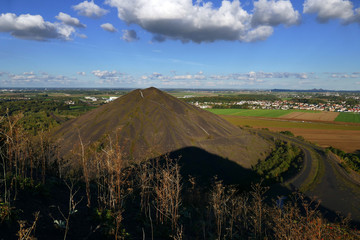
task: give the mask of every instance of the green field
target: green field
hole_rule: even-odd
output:
[[[360,123],[360,113],[340,113],[335,120],[336,121],[343,122],[347,122]]]
[[[283,116],[292,112],[297,111],[295,110],[282,110],[254,109],[206,109],[209,111],[215,114],[228,115],[238,116],[253,117],[268,117],[275,118]]]

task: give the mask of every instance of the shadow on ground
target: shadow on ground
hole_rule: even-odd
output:
[[[241,190],[247,191],[251,190],[251,184],[261,181],[259,176],[255,172],[250,169],[247,169],[230,160],[208,152],[200,148],[194,147],[186,147],[167,154],[170,159],[179,159],[179,163],[181,166],[181,173],[185,181],[189,175],[196,177],[198,183],[199,183],[206,188],[210,188],[214,181],[214,176],[217,176],[217,180],[223,180],[224,184],[234,184]],[[280,196],[290,196],[299,191],[295,186],[291,186],[288,188],[278,183],[267,184],[270,187],[266,195],[269,204]],[[336,211],[328,209],[320,204],[318,209],[327,220],[332,221],[340,221],[341,219],[340,215]],[[360,222],[352,220],[351,225],[360,227]],[[312,199],[305,197],[306,202],[311,202]],[[291,197],[286,198],[290,199]]]

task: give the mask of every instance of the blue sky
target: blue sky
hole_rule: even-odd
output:
[[[0,87],[89,87],[142,88],[152,86],[163,88],[215,88],[238,89],[270,89],[274,88],[299,89],[309,89],[318,88],[338,90],[360,90],[360,1],[340,0],[312,0],[298,1],[276,0],[234,1],[178,0],[88,0],[83,1],[33,0],[2,0],[0,8]]]

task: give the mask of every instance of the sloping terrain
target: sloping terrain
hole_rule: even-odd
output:
[[[216,115],[188,104],[155,88],[150,88],[143,90],[135,90],[111,103],[102,106],[64,124],[54,132],[55,139],[59,139],[62,156],[68,155],[74,148],[78,148],[80,136],[85,145],[98,144],[106,144],[110,139],[119,141],[125,153],[131,158],[144,159],[161,155],[186,147],[193,146],[203,149],[211,153],[236,162],[245,167],[249,167],[260,159],[264,158],[269,148],[269,143],[263,139],[233,125]]]

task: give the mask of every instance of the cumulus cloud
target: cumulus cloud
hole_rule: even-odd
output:
[[[79,19],[72,17],[66,13],[60,12],[55,18],[61,21],[65,24],[71,26],[80,28],[84,28],[87,26],[81,23],[80,23]]]
[[[91,1],[85,1],[73,6],[73,8],[79,15],[86,16],[92,18],[99,18],[103,16],[108,13],[108,10],[103,9],[94,3],[94,1],[93,0]]]
[[[360,74],[358,73],[334,73],[330,74],[331,79],[332,78],[339,79],[356,78],[360,78]]]
[[[152,42],[162,42],[166,41],[166,37],[162,35],[158,34],[155,34],[152,39]]]
[[[199,43],[204,42],[211,42],[219,40],[250,42],[264,40],[270,36],[273,32],[272,26],[283,24],[288,26],[298,23],[300,19],[299,13],[293,9],[290,1],[284,0],[268,0],[270,1],[261,0],[255,3],[255,18],[249,13],[242,8],[239,0],[227,1],[229,0],[222,0],[220,8],[215,8],[211,2],[198,1],[194,2],[189,0],[169,0],[165,1],[151,0],[106,0],[105,2],[109,5],[117,8],[119,18],[129,24],[136,24],[148,31],[154,34],[153,41],[163,42],[166,39],[176,39],[185,42],[191,41]]]
[[[12,13],[4,13],[0,15],[0,32],[8,32],[13,36],[17,38],[31,40],[44,41],[50,39],[55,39],[70,40],[72,35],[75,31],[74,27],[61,23],[53,23],[45,21],[42,16],[38,15],[23,14],[18,16]]]
[[[139,40],[138,36],[137,35],[136,31],[132,30],[123,30],[123,34],[122,39],[127,42],[133,42]]]
[[[115,71],[109,71],[105,70],[103,71],[99,70],[96,70],[92,71],[92,75],[93,73],[94,75],[100,78],[104,78],[102,79],[106,78],[115,77],[118,75],[118,72],[114,70]]]
[[[110,23],[105,23],[101,25],[101,28],[105,30],[105,31],[112,32],[117,32],[117,29]]]
[[[54,75],[43,72],[41,73],[28,72],[24,72],[20,74],[17,74],[9,73],[5,78],[0,81],[3,85],[22,86],[22,85],[31,86],[46,86],[51,85],[58,86],[59,84],[63,85],[67,85],[72,83],[78,79],[76,78],[70,77],[62,75]]]
[[[310,77],[314,77],[314,73],[300,73],[278,72],[257,72],[251,71],[247,73],[235,73],[224,75],[214,75],[210,76],[211,79],[216,80],[241,80],[250,81],[263,82],[263,79],[289,79],[293,78],[298,79],[307,79]]]
[[[89,38],[86,36],[88,35],[83,34],[77,34],[75,35],[83,39]]]
[[[77,74],[82,76],[86,76],[86,73],[84,72],[77,72]]]
[[[300,23],[301,18],[299,12],[294,10],[292,5],[289,0],[282,0],[278,1],[272,0],[269,1],[265,0],[259,0],[258,2],[254,2],[254,12],[252,18],[252,23],[254,26],[265,25],[272,26],[276,26],[282,24],[288,26]]]
[[[119,72],[114,70],[115,71],[99,70],[95,70],[91,73],[100,79],[96,82],[99,84],[109,84],[113,85],[116,84],[134,84],[135,82],[133,76],[129,75],[128,74]]]
[[[342,23],[347,24],[351,23],[356,22],[360,23],[360,8],[353,9],[353,3],[348,0],[306,0],[304,3],[304,8],[303,12],[311,14],[317,14],[317,20],[321,23],[325,23],[332,19],[338,19],[342,20]]]
[[[195,74],[182,74],[178,75],[174,70],[172,75],[166,75],[159,73],[155,72],[149,75],[143,75],[142,78],[143,79],[159,80],[163,82],[166,81],[170,81],[189,80],[206,80],[207,78],[203,73],[202,71],[199,72]]]

